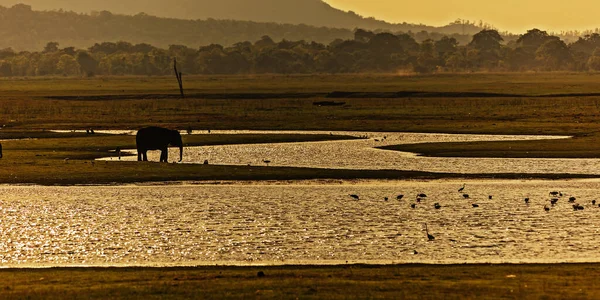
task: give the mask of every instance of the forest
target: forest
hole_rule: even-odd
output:
[[[0,49],[0,76],[49,76],[142,75],[166,75],[172,73],[172,62],[175,57],[183,74],[261,74],[352,73],[391,73],[404,72],[427,73],[460,72],[512,72],[535,71],[600,71],[600,34],[594,33],[581,37],[575,42],[567,44],[559,38],[539,29],[533,29],[507,43],[496,30],[486,29],[474,35],[471,41],[465,45],[460,45],[454,37],[443,36],[438,40],[428,39],[419,43],[409,34],[376,33],[357,28],[352,39],[337,39],[327,45],[315,42],[281,40],[277,43],[267,35],[254,42],[240,42],[228,47],[216,44],[193,48],[182,45],[173,45],[163,49],[145,43],[113,42],[96,43],[87,49],[77,49],[73,47],[61,48],[58,42],[49,42],[42,50],[34,52],[26,51],[17,52],[10,48]]]

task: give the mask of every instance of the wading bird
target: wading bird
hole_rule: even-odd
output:
[[[470,197],[468,193],[467,195],[466,193],[462,195],[464,197],[462,198],[468,199]]]
[[[426,194],[422,193],[421,193],[417,195],[417,197],[424,198],[428,197],[427,196]]]
[[[404,196],[403,194],[399,194],[396,198],[397,200],[401,200]]]
[[[592,205],[595,205],[596,204],[596,200],[592,200]]]
[[[440,209],[442,207],[439,203],[435,203],[434,206],[435,209]]]
[[[465,188],[465,184],[464,183],[462,187],[458,189],[458,192],[462,192]]]
[[[411,206],[412,209],[416,208],[416,204],[414,203],[412,203]]]
[[[550,211],[550,208],[546,205],[544,205],[544,209],[546,212]]]
[[[550,200],[551,204],[551,205],[555,205],[558,201],[560,199],[556,198],[553,198]]]
[[[569,203],[572,203],[576,201],[576,197],[570,197],[569,199]]]
[[[264,163],[268,166],[268,164],[272,161],[268,160],[263,160]]]
[[[490,194],[488,197],[489,200],[492,200],[493,198],[492,194],[491,196]]]
[[[524,202],[527,204],[529,204],[529,200],[530,200],[528,197],[524,199]]]
[[[561,192],[555,191],[551,191],[549,194],[549,195],[554,196],[560,195],[558,194]]]
[[[433,235],[429,234],[427,225],[425,222],[426,233],[429,241],[432,241],[436,238]]]
[[[356,200],[359,200],[359,195],[355,194],[350,194],[349,196]]]
[[[473,208],[477,208],[480,206],[477,204],[473,203],[472,206]]]

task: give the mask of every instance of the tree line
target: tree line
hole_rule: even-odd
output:
[[[0,50],[0,76],[44,76],[48,75],[71,76],[116,75],[170,75],[172,71],[172,61],[176,58],[184,74],[251,74],[270,73],[281,74],[304,73],[380,73],[413,72],[419,73],[497,71],[501,72],[522,71],[600,71],[600,33],[587,34],[569,45],[559,38],[538,29],[533,29],[508,42],[494,29],[485,29],[474,35],[469,43],[461,46],[455,37],[443,36],[437,40],[427,39],[419,43],[409,34],[377,33],[357,28],[352,39],[337,39],[328,44],[314,42],[281,40],[277,43],[267,35],[254,42],[240,42],[228,47],[216,44],[193,48],[182,45],[172,45],[165,49],[142,43],[116,42],[97,43],[87,49],[63,48],[56,42],[48,42],[43,50],[36,52],[24,51],[18,52],[8,48]]]

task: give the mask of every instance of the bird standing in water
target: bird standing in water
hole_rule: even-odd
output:
[[[432,241],[436,238],[433,235],[429,234],[427,225],[425,222],[426,233],[429,241]]]

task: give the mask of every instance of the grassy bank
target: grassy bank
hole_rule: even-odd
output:
[[[115,155],[114,148],[133,149],[136,143],[132,136],[87,135],[78,133],[51,133],[48,129],[138,129],[149,124],[184,130],[232,129],[390,131],[463,133],[575,135],[575,139],[544,141],[405,145],[388,149],[416,152],[431,156],[496,157],[600,157],[600,98],[597,93],[600,74],[543,73],[539,74],[471,74],[416,76],[370,75],[252,76],[199,76],[186,78],[186,88],[189,98],[177,99],[177,86],[170,77],[120,77],[80,79],[70,78],[0,79],[0,139],[34,138],[34,140],[12,140],[3,142],[5,156],[0,162],[1,182],[55,184],[128,182],[155,180],[251,179],[372,178],[439,178],[457,175],[408,172],[378,171],[367,172],[279,168],[166,165],[109,162],[91,163],[94,158]],[[327,140],[348,137],[322,136],[252,136],[184,135],[184,143],[191,145]],[[344,105],[333,106],[313,105],[323,101],[333,101]],[[510,178],[528,175],[504,174]],[[334,91],[356,92],[350,94],[338,93]]]
[[[22,130],[107,128],[124,129],[136,129],[146,125],[160,125],[183,129],[272,129],[443,132],[539,134],[582,134],[598,131],[597,121],[600,96],[580,96],[598,93],[599,74],[485,74],[414,76],[356,75],[268,76],[210,76],[188,77],[185,88],[191,96],[184,99],[158,97],[165,94],[177,95],[176,85],[170,77],[139,77],[76,79],[67,78],[15,79],[0,80],[0,121],[5,127]],[[419,96],[399,98],[375,98],[367,93],[423,91],[435,93],[494,93],[523,95],[515,97],[495,97],[491,95],[478,97],[431,97]],[[342,107],[315,106],[314,102],[333,100],[324,96],[335,91],[367,92],[363,98],[334,98],[339,102],[346,102]],[[200,93],[222,95],[216,99],[192,95]],[[535,96],[557,94],[568,95],[574,93],[581,95],[539,98]],[[275,94],[275,97],[255,98],[251,94]],[[297,97],[296,93],[315,94],[310,97]],[[87,100],[99,95],[107,96],[98,100]]]
[[[530,265],[408,265],[374,266],[349,265],[343,266],[231,267],[165,268],[65,268],[14,270],[0,270],[3,280],[0,291],[2,299],[96,299],[142,299],[155,298],[166,299],[197,298],[230,299],[250,298],[283,299],[295,298],[308,299],[386,298],[405,299],[592,299],[600,297],[600,289],[593,279],[600,275],[600,266],[592,264]],[[256,276],[263,271],[264,277]]]

